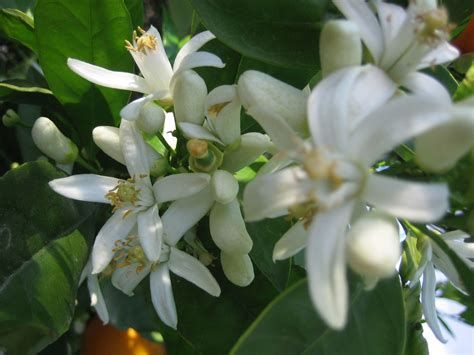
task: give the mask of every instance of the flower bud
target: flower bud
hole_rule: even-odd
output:
[[[227,279],[236,285],[242,287],[248,286],[252,282],[254,278],[254,272],[252,263],[249,256],[246,254],[228,254],[222,251],[220,256],[221,260],[221,264],[225,275]]]
[[[214,197],[216,201],[222,204],[226,204],[230,202],[235,199],[239,190],[238,182],[231,173],[223,170],[216,170],[212,176],[211,181],[211,187]]]
[[[354,65],[360,65],[362,60],[362,44],[358,28],[353,22],[345,20],[331,20],[326,23],[322,30],[320,38],[320,58],[323,77],[327,76],[331,73],[343,68]]]
[[[352,227],[347,236],[346,250],[348,263],[353,270],[365,277],[374,278],[382,278],[389,277],[395,273],[396,269],[396,265],[401,255],[401,248],[399,238],[399,230],[395,220],[375,212],[371,212],[357,220]]]
[[[303,136],[307,136],[308,132],[306,118],[306,108],[307,96],[304,92],[266,74],[258,71],[250,70],[245,72],[240,76],[237,87],[239,96],[243,106],[247,109],[250,107],[262,107],[271,110],[281,116],[292,128]]]
[[[268,136],[257,132],[250,132],[242,135],[239,147],[234,150],[225,151],[223,164],[221,168],[230,172],[236,172],[252,163],[265,152],[272,148],[273,146]]]
[[[165,117],[165,112],[160,106],[155,104],[152,100],[141,107],[139,117],[136,123],[138,128],[144,132],[150,134],[155,134],[163,129]]]
[[[203,79],[195,72],[191,70],[187,70],[178,74],[173,83],[172,90],[173,94],[175,118],[177,123],[186,122],[202,125],[204,121],[205,102],[207,94],[207,88]]]
[[[119,132],[119,128],[108,126],[99,126],[94,129],[92,133],[93,139],[96,145],[106,154],[121,164],[125,165],[125,159],[122,152],[120,144]]]
[[[241,104],[238,98],[236,87],[235,85],[224,85],[216,88],[209,93],[206,99],[205,106],[205,113],[209,124],[217,134],[222,142],[226,145],[232,145],[239,142],[241,133],[240,130],[240,118]]]
[[[243,220],[238,201],[235,198],[232,202],[225,204],[216,203],[211,210],[209,219],[210,231],[211,236],[216,245],[223,251],[229,254],[247,254],[252,250],[253,243],[247,231]]]
[[[71,140],[62,134],[54,123],[49,119],[45,117],[40,117],[35,122],[32,129],[32,137],[35,144],[40,151],[58,163],[63,164],[68,164],[72,163],[76,160],[78,153],[78,148]]]
[[[21,122],[21,120],[17,113],[13,110],[12,109],[8,109],[5,113],[2,118],[2,121],[5,127],[13,127],[19,123]]]
[[[415,140],[415,154],[417,163],[426,171],[439,173],[447,171],[456,165],[458,160],[474,146],[474,108],[470,108],[469,113],[471,114],[461,117],[454,118],[449,122],[437,127],[419,136]]]

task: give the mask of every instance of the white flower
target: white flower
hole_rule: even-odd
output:
[[[87,285],[91,301],[91,305],[96,311],[98,316],[105,325],[109,322],[109,315],[107,307],[102,293],[97,275],[91,273],[92,269],[92,264],[91,259],[89,259],[81,275],[79,285],[87,278]]]
[[[391,78],[401,85],[413,91],[423,89],[429,92],[431,86],[420,84],[435,80],[424,74],[416,72],[417,70],[454,60],[459,55],[459,51],[449,44],[451,26],[448,22],[448,16],[445,8],[437,8],[437,1],[427,0],[412,0],[406,10],[397,5],[378,1],[373,2],[376,12],[375,14],[365,0],[333,0],[333,2],[344,15],[358,26],[362,40],[367,47],[375,64],[386,71]]]
[[[169,245],[165,242],[161,245],[162,249],[159,260],[152,262],[148,260],[142,248],[138,242],[140,238],[135,235],[130,235],[116,245],[115,270],[112,276],[112,284],[126,294],[132,296],[135,288],[149,273],[150,277],[150,289],[152,301],[156,311],[162,321],[169,326],[176,329],[178,320],[169,272],[172,272],[201,288],[213,296],[218,297],[221,291],[218,283],[206,267],[198,260],[192,256],[178,249],[173,245]]]
[[[132,122],[122,120],[120,128],[120,143],[124,159],[131,178],[126,181],[111,177],[90,174],[78,175],[52,180],[49,184],[51,188],[61,195],[77,200],[110,204],[114,206],[114,213],[100,230],[96,238],[92,252],[92,274],[100,273],[113,258],[113,251],[116,240],[120,240],[127,236],[134,225],[138,223],[138,231],[141,243],[148,259],[156,262],[160,257],[162,241],[163,225],[159,215],[157,203],[163,202],[160,196],[158,184],[152,185],[150,178],[150,161],[148,157],[148,148],[141,135]],[[206,184],[208,178],[207,174],[182,174],[186,175],[192,175],[192,179],[203,180]],[[189,194],[196,193],[192,189]]]
[[[209,66],[221,68],[225,66],[218,57],[211,53],[197,50],[209,41],[216,37],[208,31],[202,32],[195,36],[180,49],[172,67],[166,54],[161,37],[157,29],[152,26],[147,32],[140,29],[140,36],[134,31],[133,43],[128,42],[126,47],[134,59],[142,75],[140,76],[130,73],[111,71],[76,59],[68,58],[68,65],[74,72],[93,83],[107,87],[138,92],[146,95],[130,103],[121,110],[121,117],[130,120],[137,119],[144,104],[150,101],[158,99],[167,103],[173,103],[172,92],[173,82],[181,72],[192,68]]]
[[[465,293],[465,290],[459,275],[449,257],[437,244],[426,238],[422,251],[422,257],[417,271],[411,280],[411,286],[416,285],[421,275],[423,275],[422,290],[422,306],[425,319],[435,335],[441,342],[446,343],[447,339],[443,335],[439,324],[436,310],[435,299],[436,282],[435,267],[439,270],[459,289]],[[471,236],[459,230],[444,233],[440,236],[446,243],[470,268],[474,268],[474,262],[470,259],[474,258],[474,244],[463,241]]]
[[[414,96],[406,96],[387,101],[393,95],[394,86],[376,66],[345,68],[334,73],[319,83],[310,96],[308,103],[308,113],[311,141],[304,142],[275,114],[261,108],[248,111],[264,128],[281,151],[285,151],[300,163],[274,173],[261,175],[247,185],[244,195],[244,214],[248,221],[289,214],[300,219],[301,223],[288,232],[296,236],[296,242],[290,246],[295,250],[302,249],[307,243],[306,260],[311,298],[322,317],[332,328],[341,329],[346,323],[348,300],[346,274],[346,229],[357,203],[368,204],[390,215],[419,222],[432,222],[442,217],[448,207],[448,187],[444,184],[428,184],[397,179],[372,172],[371,166],[397,145],[416,136],[449,119],[449,112],[441,105],[431,104],[427,107],[425,99]],[[361,99],[370,96],[371,100],[363,105]],[[307,241],[302,234],[304,228],[308,231]],[[295,251],[287,251],[286,256],[292,255]]]

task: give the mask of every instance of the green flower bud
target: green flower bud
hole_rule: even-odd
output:
[[[4,126],[9,127],[13,127],[19,123],[21,122],[21,120],[17,113],[13,110],[12,109],[8,109],[2,118],[2,123],[3,121]]]
[[[195,72],[191,70],[187,70],[178,74],[178,75],[172,84],[172,88],[174,104],[174,110],[175,118],[177,123],[188,122],[200,125],[204,122],[205,102],[207,94],[207,88],[203,79]]]
[[[221,260],[221,263],[224,273],[228,280],[238,286],[243,287],[247,286],[253,281],[254,277],[254,271],[252,263],[248,254],[229,254],[222,251],[220,256]]]

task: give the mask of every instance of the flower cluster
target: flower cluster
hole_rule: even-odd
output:
[[[214,37],[208,30],[195,36],[178,52],[173,65],[168,61],[159,32],[153,26],[147,31],[140,29],[126,45],[142,75],[115,72],[73,59],[68,60],[69,68],[95,84],[144,94],[121,109],[121,127],[97,127],[93,133],[94,142],[108,155],[128,168],[128,178],[120,178],[90,174],[76,175],[51,181],[50,186],[59,194],[77,200],[109,204],[113,213],[97,234],[89,264],[85,271],[91,293],[95,296],[96,308],[104,321],[108,318],[96,275],[107,269],[112,270],[112,284],[129,296],[148,274],[153,304],[160,318],[169,326],[177,328],[177,314],[169,275],[170,271],[217,297],[221,289],[208,268],[216,257],[206,251],[193,229],[208,214],[211,238],[220,251],[220,264],[227,279],[239,286],[249,286],[255,275],[249,255],[253,244],[244,222],[286,216],[294,223],[275,245],[273,255],[274,262],[289,258],[304,250],[311,299],[317,311],[330,327],[341,330],[347,322],[348,298],[347,266],[362,277],[367,288],[373,288],[379,280],[394,275],[401,253],[398,218],[417,223],[433,223],[443,217],[449,207],[449,190],[446,184],[409,181],[381,173],[374,166],[400,144],[413,141],[417,162],[425,171],[440,172],[448,170],[474,145],[474,102],[472,98],[455,104],[441,82],[418,70],[455,59],[459,53],[447,42],[451,28],[445,9],[437,6],[436,1],[412,0],[407,9],[380,1],[368,4],[363,0],[332,0],[346,18],[327,22],[322,31],[320,42],[322,78],[312,89],[299,90],[262,72],[248,71],[243,73],[236,84],[219,86],[208,93],[206,83],[192,68],[207,66],[221,68],[225,65],[216,55],[198,50]],[[456,273],[437,246],[425,242],[424,257],[414,283],[424,274],[423,299],[425,318],[442,340],[434,307],[433,265],[446,273],[460,288]],[[263,155],[267,158],[255,178],[242,189],[234,174]],[[255,119],[266,133],[241,133],[240,118],[242,110]],[[451,247],[462,255],[473,257],[472,250],[463,241],[466,235],[444,235]],[[163,148],[159,153],[148,140],[151,135],[160,138]],[[52,130],[50,134],[67,140]]]

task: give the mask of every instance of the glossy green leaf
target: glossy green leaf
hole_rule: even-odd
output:
[[[143,0],[124,0],[126,6],[130,14],[132,23],[132,26],[135,30],[138,26],[143,27],[144,23],[144,7]]]
[[[288,67],[317,69],[319,65],[318,48],[319,34],[328,4],[328,0],[285,0],[276,2],[272,0],[255,1],[251,0],[191,0],[192,4],[206,28],[215,34],[217,38],[233,49],[245,56],[263,61],[274,65]]]
[[[272,255],[274,245],[292,225],[282,218],[277,219],[269,219],[258,222],[250,223],[246,224],[247,230],[253,241],[253,246],[250,255],[254,263],[268,280],[272,283],[277,290],[281,291],[285,289],[287,285],[291,267],[291,258],[287,260],[273,262]]]
[[[30,11],[32,12],[37,2],[37,0],[2,0],[0,3],[0,8],[5,8],[18,9],[21,11],[26,12]]]
[[[57,98],[65,107],[72,119],[72,124],[76,126],[86,147],[92,149],[91,130],[98,125],[112,125],[119,121],[119,111],[128,101],[129,93],[125,91],[110,89],[93,85],[72,72],[65,63],[69,57],[78,59],[113,70],[129,72],[133,72],[133,62],[130,55],[124,47],[124,39],[130,38],[132,30],[130,16],[123,0],[96,1],[92,0],[39,0],[35,12],[35,28],[37,36],[40,63],[42,67],[49,86]]]
[[[1,33],[11,39],[17,41],[22,44],[29,48],[36,53],[36,38],[34,32],[34,27],[32,18],[27,15],[19,10],[15,9],[0,9],[0,33]]]
[[[80,275],[88,256],[90,240],[77,229],[90,213],[81,213],[79,209],[80,205],[53,192],[46,183],[52,179],[65,176],[47,162],[36,162],[26,164],[7,173],[0,181],[0,257],[2,261],[0,268],[0,348],[10,354],[34,354],[56,339],[69,328],[75,306],[74,302]]]
[[[438,0],[439,4],[445,6],[448,10],[450,17],[451,21],[459,23],[469,16],[474,12],[474,2],[462,0]]]
[[[340,332],[329,329],[318,316],[309,297],[306,279],[298,282],[281,294],[264,310],[253,324],[247,330],[232,349],[231,354],[270,354],[274,355],[283,354],[300,354],[337,355],[341,354],[388,355],[399,355],[403,353],[405,342],[405,321],[403,299],[399,280],[397,276],[379,283],[373,291],[367,293],[358,288],[352,292],[350,306],[348,323],[345,329]]]

